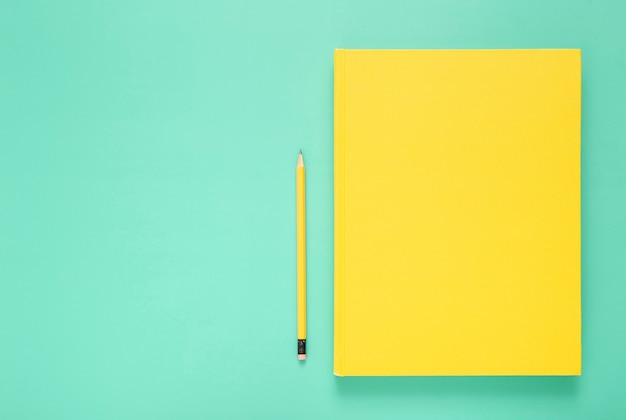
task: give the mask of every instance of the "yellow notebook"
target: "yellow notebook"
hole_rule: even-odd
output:
[[[581,65],[580,50],[336,50],[335,55],[335,299],[334,373],[340,376],[365,375],[579,375],[581,371],[580,242],[580,149]]]

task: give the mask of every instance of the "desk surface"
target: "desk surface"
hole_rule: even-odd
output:
[[[626,414],[626,336],[624,332],[626,280],[626,118],[626,3],[618,1],[448,1],[432,2],[390,1],[244,2],[156,1],[63,1],[3,2],[0,6],[0,312],[0,417],[8,419],[86,419],[259,418],[270,413],[279,418],[406,418],[413,415],[428,418],[624,418]],[[337,378],[332,375],[333,186],[333,49],[338,48],[583,48],[583,373],[582,377],[468,378]],[[300,147],[306,153],[308,190],[308,361],[296,361],[295,286],[295,161]]]

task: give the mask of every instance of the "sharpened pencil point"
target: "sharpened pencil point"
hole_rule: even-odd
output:
[[[300,152],[298,156],[298,160],[297,167],[304,167],[304,164],[303,157],[301,149]]]

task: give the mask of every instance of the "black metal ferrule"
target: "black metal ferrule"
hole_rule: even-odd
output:
[[[306,339],[298,339],[298,354],[306,354]]]

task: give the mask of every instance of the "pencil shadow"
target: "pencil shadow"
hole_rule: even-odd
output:
[[[457,396],[468,397],[545,396],[560,397],[567,397],[576,395],[579,388],[580,377],[525,377],[335,377],[335,383],[338,394],[344,397],[365,397],[394,395],[395,396],[453,397]]]

